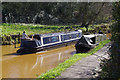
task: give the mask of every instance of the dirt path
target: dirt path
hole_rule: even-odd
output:
[[[107,44],[101,49],[99,51],[92,55],[87,57],[80,60],[69,68],[64,72],[61,74],[62,75],[56,78],[96,78],[94,77],[98,76],[98,72],[101,70],[99,64],[100,66],[100,63],[101,59],[108,58],[109,58],[107,53],[106,53],[108,49],[109,46],[110,48],[110,44],[111,43]]]

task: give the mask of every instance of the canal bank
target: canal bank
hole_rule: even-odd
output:
[[[91,55],[95,53],[100,49],[103,47],[104,47],[104,45],[110,42],[110,40],[107,40],[100,42],[98,46],[97,46],[93,49],[87,53],[81,53],[83,54],[78,53],[80,54],[75,54],[70,58],[64,62],[60,64],[59,63],[59,67],[58,65],[57,67],[52,69],[38,77],[39,78],[48,78],[46,79],[53,78],[57,78],[55,77],[60,76],[62,72],[63,72],[68,68],[78,61],[83,58]],[[75,68],[74,67],[74,69],[75,69]],[[66,74],[67,74],[67,73],[66,72]]]
[[[99,74],[98,74],[101,70],[100,66],[101,60],[106,59],[110,58],[109,57],[109,55],[107,53],[108,49],[109,51],[110,43],[107,44],[102,48],[94,54],[85,58],[84,58],[80,60],[76,63],[67,69],[65,70],[67,71],[62,72],[60,76],[56,78],[86,78],[90,79],[91,78],[95,78],[99,76]]]

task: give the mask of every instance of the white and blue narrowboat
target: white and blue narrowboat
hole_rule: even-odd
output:
[[[39,51],[46,50],[53,48],[56,48],[61,46],[68,45],[72,43],[77,42],[82,36],[82,31],[80,30],[76,30],[78,31],[65,32],[67,33],[63,32],[65,33],[54,33],[50,34],[52,33],[48,34],[36,34],[34,35],[32,40],[28,40],[28,39],[21,40],[21,43],[20,48],[21,49],[17,50],[17,53],[25,54],[28,53],[34,53]]]

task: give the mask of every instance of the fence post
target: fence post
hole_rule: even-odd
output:
[[[18,37],[18,41],[20,44],[20,33],[19,31]]]
[[[14,46],[16,49],[16,38],[14,38],[15,43],[14,41]]]

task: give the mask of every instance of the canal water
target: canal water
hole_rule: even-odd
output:
[[[47,51],[39,52],[33,54],[17,55],[16,56],[16,52],[17,48],[14,48],[14,45],[4,45],[6,46],[2,46],[2,60],[1,58],[0,62],[2,62],[2,78],[35,78],[51,69],[57,66],[58,66],[58,64],[63,62],[74,54],[75,54],[75,49],[74,45],[72,45],[64,47],[51,50]],[[20,44],[16,45],[19,46],[19,45]]]

